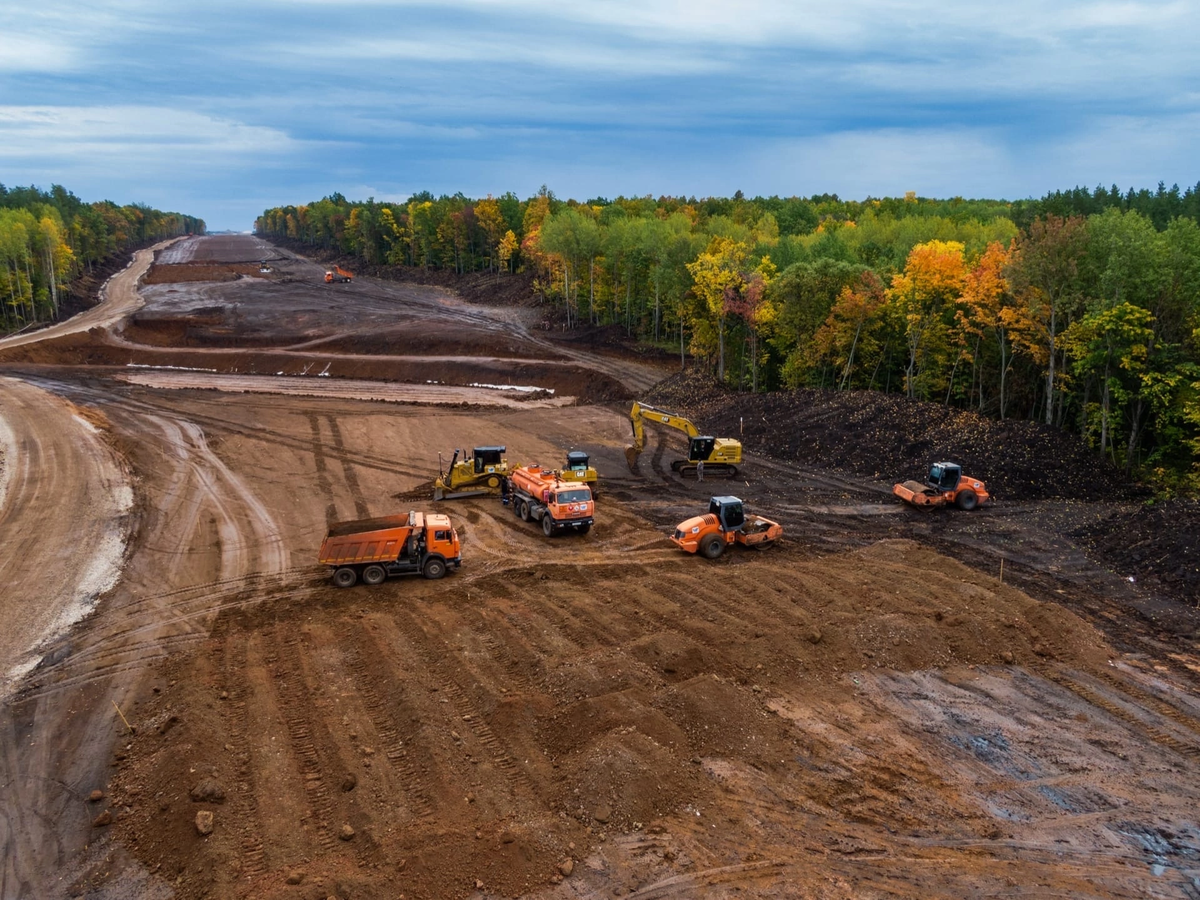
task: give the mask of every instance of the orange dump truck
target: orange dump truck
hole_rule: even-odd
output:
[[[540,521],[544,534],[548,537],[563,531],[589,532],[594,520],[594,500],[588,484],[561,480],[557,471],[543,469],[539,466],[522,466],[512,470],[502,488],[502,502],[507,505],[524,521]]]
[[[330,566],[334,583],[340,587],[351,587],[360,579],[368,585],[380,585],[388,576],[419,573],[430,579],[442,578],[450,565],[461,567],[461,553],[459,536],[446,515],[411,511],[407,514],[370,519],[332,523],[319,551],[319,563]]]
[[[325,283],[347,283],[352,281],[353,277],[352,273],[336,265],[326,270],[325,277]]]

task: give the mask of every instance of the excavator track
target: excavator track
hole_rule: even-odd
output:
[[[704,478],[723,478],[732,479],[738,475],[738,468],[734,465],[726,463],[704,463]],[[671,468],[683,478],[696,478],[698,473],[698,465],[687,461],[674,461]]]

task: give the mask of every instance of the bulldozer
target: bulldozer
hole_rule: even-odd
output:
[[[475,447],[471,456],[467,456],[467,451],[455,449],[448,468],[441,471],[441,454],[439,454],[439,475],[434,484],[434,500],[456,499],[490,494],[499,495],[504,480],[509,476],[510,468],[505,455],[506,447],[501,446]]]
[[[598,474],[596,469],[590,465],[590,458],[588,454],[582,451],[571,450],[567,453],[566,464],[560,471],[558,475],[560,481],[584,483],[590,487],[594,499],[597,493],[598,483]]]
[[[746,516],[742,499],[732,496],[715,496],[710,499],[709,513],[691,518],[679,524],[671,537],[672,542],[689,553],[699,553],[709,559],[716,559],[721,556],[727,546],[735,544],[762,550],[782,537],[783,529],[779,523],[756,515]]]
[[[989,501],[991,497],[984,482],[963,473],[960,465],[952,462],[935,462],[931,466],[925,483],[910,481],[894,484],[893,494],[911,505],[924,509],[953,505],[964,511],[970,511]]]
[[[687,418],[660,410],[634,401],[630,414],[634,443],[625,447],[625,455],[631,472],[637,472],[638,459],[645,448],[645,421],[653,422],[684,432],[689,439],[688,458],[671,461],[671,469],[682,477],[697,477],[701,474],[712,477],[733,478],[738,474],[737,466],[742,460],[742,446],[739,440],[701,435],[698,428]]]

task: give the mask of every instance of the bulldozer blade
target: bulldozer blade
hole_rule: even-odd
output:
[[[633,473],[637,473],[640,454],[635,447],[631,445],[627,445],[624,450],[627,463],[629,470]]]
[[[447,492],[435,486],[434,496],[434,500],[445,500],[487,496],[496,494],[496,492],[488,489],[485,487],[481,489]]]

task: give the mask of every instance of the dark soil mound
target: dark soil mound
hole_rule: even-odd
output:
[[[970,475],[982,479],[996,498],[1097,500],[1134,497],[1138,489],[1075,437],[1028,421],[999,421],[937,404],[877,392],[861,391],[839,392],[813,389],[763,394],[736,393],[720,388],[705,374],[690,370],[660,382],[646,402],[692,417],[705,432],[720,436],[739,437],[750,451],[785,460],[795,460],[894,481],[920,478],[934,460],[958,461]]]
[[[541,302],[533,287],[534,275],[530,272],[512,274],[500,272],[476,272],[460,274],[450,270],[384,264],[374,265],[366,263],[361,257],[345,255],[293,240],[273,236],[268,239],[274,244],[291,250],[309,259],[328,265],[337,264],[357,275],[386,280],[436,286],[451,290],[464,299],[482,305],[509,306],[538,306]]]
[[[1162,587],[1193,605],[1200,606],[1200,501],[1173,500],[1139,509],[1133,513],[1115,515],[1093,527],[1076,532],[1074,536],[1089,546],[1091,555],[1113,571],[1134,576],[1141,582]]]

